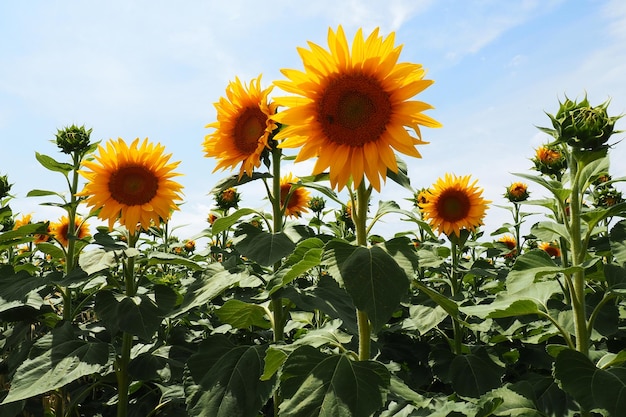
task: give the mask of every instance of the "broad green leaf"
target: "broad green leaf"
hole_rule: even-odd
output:
[[[622,220],[614,225],[609,234],[611,250],[617,262],[622,266],[626,266],[626,220]]]
[[[592,210],[586,211],[581,214],[581,219],[587,223],[590,228],[594,228],[600,222],[611,217],[626,217],[626,202],[622,202],[606,208],[596,208]]]
[[[445,309],[430,300],[433,305],[427,305],[423,302],[419,304],[414,304],[409,307],[409,316],[403,322],[403,328],[409,330],[417,330],[422,336],[435,327],[449,316]]]
[[[221,264],[215,263],[209,265],[203,273],[197,276],[195,281],[188,287],[180,307],[167,316],[171,318],[179,317],[194,308],[208,303],[221,294],[227,289],[234,287],[240,281],[248,275],[247,273],[239,273],[226,270]]]
[[[307,272],[311,269],[320,264],[323,252],[324,243],[319,238],[310,238],[302,241],[297,245],[294,251],[284,262],[279,270],[274,275],[268,284],[269,292],[271,294],[288,284],[301,275]]]
[[[282,296],[291,300],[301,309],[308,311],[319,310],[331,318],[336,318],[341,319],[345,328],[354,333],[358,332],[355,309],[352,299],[345,289],[340,287],[336,281],[327,275],[323,275],[318,278],[317,285],[302,289],[297,289],[290,286],[283,288]]]
[[[496,364],[489,356],[485,350],[481,348],[474,353],[463,355],[457,355],[450,365],[450,370],[449,374],[453,388],[458,395],[477,398],[489,391],[500,386],[505,372],[504,368]]]
[[[562,237],[569,241],[570,240],[569,233],[566,227],[562,224],[551,221],[544,221],[534,224],[531,228],[531,233],[537,237],[540,240],[547,242],[555,241]]]
[[[36,152],[36,158],[40,163],[43,166],[48,170],[56,172],[60,172],[66,175],[73,170],[73,166],[71,164],[59,162],[49,156]]]
[[[621,416],[626,408],[626,368],[614,367],[606,370],[597,368],[584,354],[570,349],[562,351],[555,360],[554,375],[562,389],[569,394],[584,408],[588,410],[599,409],[605,409],[614,417]]]
[[[227,323],[235,328],[242,329],[246,329],[255,326],[265,329],[269,329],[271,325],[266,316],[267,312],[266,309],[259,305],[247,303],[236,299],[230,299],[223,304],[216,312],[217,317],[223,322]]]
[[[202,269],[202,266],[195,262],[189,259],[172,253],[160,252],[151,252],[148,256],[148,265],[168,264],[173,265],[181,265],[186,267],[192,270],[198,270]]]
[[[247,208],[242,208],[229,215],[225,217],[221,217],[215,220],[215,221],[211,227],[212,234],[215,235],[219,233],[228,229],[238,222],[241,217],[252,214],[260,214],[255,210]]]
[[[331,320],[323,325],[322,327],[308,331],[305,335],[298,339],[293,344],[293,346],[305,345],[317,348],[322,346],[329,345],[334,347],[346,345],[352,340],[352,336],[341,331],[340,328],[342,324],[340,320]]]
[[[396,154],[396,162],[398,167],[398,171],[394,173],[391,169],[387,169],[386,176],[401,186],[412,192],[414,191],[410,183],[410,179],[408,175],[408,170],[406,162],[404,161]]]
[[[402,297],[406,295],[409,287],[409,281],[405,271],[391,255],[378,245],[368,248],[353,245],[337,239],[327,243],[323,259],[324,263],[329,267],[330,272],[336,279],[340,279],[353,300],[357,309],[367,312],[374,331],[378,331],[389,319],[398,307]]]
[[[239,253],[253,261],[265,266],[271,266],[293,252],[296,244],[283,233],[279,233],[275,234],[266,232],[248,224],[239,225],[234,234],[233,243]]]
[[[266,355],[264,361],[264,369],[263,373],[260,378],[263,382],[271,379],[278,371],[282,366],[289,354],[284,350],[276,346],[271,346],[266,350]]]
[[[558,181],[545,178],[545,177],[537,175],[533,175],[522,173],[514,173],[514,175],[521,177],[534,182],[544,187],[552,193],[559,200],[564,202],[568,198],[571,193],[571,190],[562,188],[562,183]]]
[[[158,329],[162,321],[163,315],[154,302],[147,295],[143,294],[131,297],[119,294],[115,294],[110,291],[99,291],[96,296],[95,301],[95,311],[102,320],[112,331],[118,329],[139,337],[144,340],[151,340],[154,334]]]
[[[27,360],[20,365],[12,381],[11,388],[3,403],[8,403],[36,396],[56,389],[66,385],[84,376],[102,372],[111,364],[115,357],[114,347],[106,343],[98,342],[87,342],[77,338],[70,323],[66,323],[36,341]]]
[[[599,368],[604,369],[608,368],[612,366],[618,366],[626,362],[626,349],[622,349],[621,351],[616,354],[614,353],[607,353],[597,362],[596,366]]]
[[[234,346],[224,337],[213,336],[201,345],[198,353],[191,356],[187,363],[190,379],[185,382],[188,394],[187,401],[189,416],[216,417],[257,417],[260,409],[264,405],[271,395],[274,384],[273,380],[262,381],[261,377],[263,373],[263,361],[267,347],[259,345],[245,346]]]
[[[334,417],[371,416],[383,406],[390,383],[390,376],[388,371],[381,363],[373,361],[355,361],[344,355],[327,355],[310,346],[302,346],[289,355],[283,367],[281,388],[285,399],[280,407],[280,415],[284,417]]]
[[[564,268],[556,264],[544,250],[536,249],[527,252],[518,257],[508,275],[506,283],[507,290],[511,293],[528,289],[538,279],[546,275],[561,273],[570,274],[582,269],[581,267],[574,267]]]
[[[48,223],[44,222],[40,222],[38,223],[32,223],[26,224],[14,230],[10,230],[2,233],[0,233],[0,249],[10,246],[13,246],[21,243],[28,242],[33,240],[32,236],[35,234],[46,234],[48,231]]]
[[[449,315],[453,318],[457,319],[459,310],[458,304],[453,300],[432,289],[420,282],[416,280],[412,281],[412,285],[418,288],[422,292],[430,298],[438,305],[442,307],[446,312]]]
[[[501,402],[493,415],[500,416],[523,417],[543,417],[544,415],[538,411],[532,399],[522,394],[511,388],[510,384],[493,389],[482,397],[482,399],[500,399]]]
[[[27,306],[38,309],[45,304],[38,292],[47,285],[47,279],[39,276],[33,276],[25,271],[15,272],[12,266],[8,265],[0,266],[0,312],[6,311],[16,307]]]
[[[37,250],[38,250],[45,254],[50,255],[51,258],[56,259],[65,259],[65,254],[63,250],[58,246],[51,243],[43,242],[37,244]]]
[[[580,172],[580,189],[584,190],[587,189],[591,182],[595,180],[600,176],[609,172],[610,163],[608,154],[603,157],[594,160],[584,165],[584,166]]]

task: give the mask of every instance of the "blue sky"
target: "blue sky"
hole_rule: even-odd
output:
[[[207,226],[206,217],[214,202],[208,191],[230,171],[212,173],[216,161],[203,157],[202,140],[209,131],[203,127],[217,117],[213,104],[222,96],[229,81],[237,77],[247,81],[263,73],[264,86],[282,77],[280,68],[303,68],[296,50],[310,40],[325,47],[328,28],[342,25],[350,39],[360,26],[367,33],[379,26],[383,35],[396,31],[396,43],[404,45],[400,60],[422,63],[435,83],[418,98],[436,107],[427,113],[444,124],[442,129],[423,129],[424,140],[431,142],[419,148],[424,158],[407,160],[412,184],[416,188],[427,187],[446,172],[477,178],[486,198],[502,206],[505,187],[517,179],[512,172],[528,172],[535,149],[549,139],[535,127],[550,124],[545,112],[554,113],[565,96],[581,99],[586,93],[593,105],[611,99],[609,111],[612,115],[626,113],[626,3],[622,0],[439,0],[319,0],[314,2],[233,0],[222,2],[187,0],[183,2],[155,1],[62,1],[0,2],[0,175],[8,174],[15,197],[11,204],[15,212],[32,213],[35,220],[57,220],[64,212],[40,205],[45,199],[25,197],[31,188],[67,191],[63,177],[46,171],[35,159],[35,151],[63,160],[52,140],[57,130],[73,123],[93,129],[92,140],[145,138],[162,143],[180,165],[186,202],[172,220],[181,237],[188,237]],[[410,209],[409,192],[390,181],[376,200],[393,200]],[[612,153],[612,176],[626,176],[626,144],[618,143]],[[261,187],[245,186],[240,190],[248,207],[265,208]],[[490,231],[511,218],[507,211],[493,206],[487,213],[485,231]],[[378,231],[385,236],[408,227],[390,216]],[[299,175],[309,175],[313,161],[286,167]],[[546,193],[532,184],[531,197],[540,198]],[[626,129],[622,120],[617,128]]]

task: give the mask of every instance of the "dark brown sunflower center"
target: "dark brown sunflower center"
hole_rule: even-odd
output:
[[[258,107],[254,108],[246,108],[239,116],[236,121],[233,134],[236,146],[238,150],[245,154],[251,154],[257,149],[259,138],[263,136],[266,126],[267,117]]]
[[[436,205],[437,212],[444,221],[455,222],[465,218],[469,214],[471,203],[469,197],[464,192],[456,190],[447,190],[439,198]]]
[[[379,139],[386,129],[391,118],[392,108],[389,93],[385,91],[378,80],[361,74],[351,74],[349,75],[339,75],[330,81],[318,102],[318,120],[326,137],[333,142],[337,144],[357,147]]]
[[[158,185],[158,179],[153,172],[142,166],[126,166],[118,169],[111,175],[108,186],[112,198],[121,203],[129,206],[140,205],[150,202],[157,193]]]

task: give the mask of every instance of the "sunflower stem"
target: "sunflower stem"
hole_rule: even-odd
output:
[[[355,226],[356,239],[359,246],[367,247],[367,230],[366,225],[367,215],[367,211],[369,200],[369,193],[366,188],[364,179],[363,178],[356,191],[357,196],[353,219]],[[358,356],[361,361],[370,360],[371,326],[367,312],[357,308],[358,329],[359,335],[359,350]]]
[[[127,412],[129,400],[129,393],[130,379],[128,369],[130,361],[130,356],[133,343],[133,335],[127,332],[123,332],[122,339],[122,344],[120,354],[117,358],[116,363],[115,370],[118,387],[118,398],[117,417],[123,417],[127,416]],[[127,297],[133,297],[136,293],[136,289],[134,275],[135,258],[131,255],[126,261],[123,266],[123,270],[125,286],[125,292]],[[129,247],[135,247],[139,236],[129,232]]]
[[[459,282],[457,278],[458,260],[459,252],[458,250],[459,248],[455,240],[450,239],[451,243],[451,248],[452,268],[450,276],[451,284],[451,290],[452,298],[455,299],[459,291]],[[452,317],[453,330],[454,346],[454,353],[459,356],[462,352],[462,329],[457,319]]]

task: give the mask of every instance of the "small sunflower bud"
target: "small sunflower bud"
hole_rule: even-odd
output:
[[[319,214],[324,210],[325,206],[325,199],[322,197],[312,197],[309,202],[308,205],[309,209],[315,214]]]
[[[532,161],[535,165],[535,169],[545,175],[552,176],[560,178],[567,166],[567,159],[566,157],[557,146],[551,145],[545,145],[536,149],[536,153]]]
[[[215,200],[219,209],[223,210],[227,210],[231,208],[238,208],[238,204],[240,200],[240,194],[236,190],[236,189],[231,187],[226,189],[222,191],[217,192],[215,196]]]
[[[506,190],[505,197],[511,202],[519,202],[527,200],[529,196],[528,188],[526,184],[521,182],[513,182]]]
[[[4,198],[8,196],[12,186],[12,184],[9,184],[7,175],[3,175],[5,176],[0,176],[0,199]]]
[[[92,129],[86,130],[84,126],[78,127],[74,125],[57,131],[56,138],[56,143],[63,153],[69,154],[76,152],[83,154],[90,147],[90,136]]]

